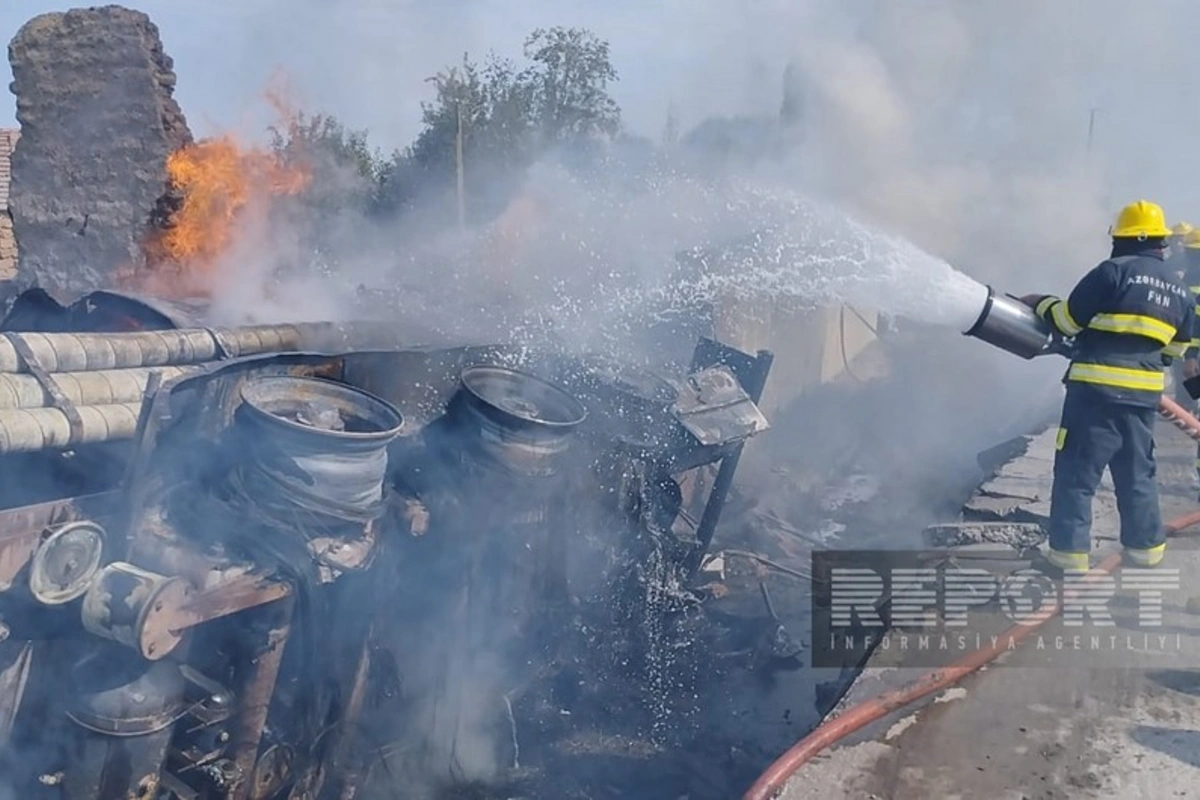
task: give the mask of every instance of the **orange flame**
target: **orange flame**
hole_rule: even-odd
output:
[[[310,174],[305,167],[286,163],[277,155],[269,151],[242,148],[228,135],[187,146],[169,156],[166,167],[171,190],[180,201],[169,217],[164,228],[153,233],[143,247],[146,257],[145,272],[135,277],[138,288],[160,295],[175,297],[210,296],[222,261],[236,243],[241,223],[267,211],[275,198],[299,193],[309,184]]]

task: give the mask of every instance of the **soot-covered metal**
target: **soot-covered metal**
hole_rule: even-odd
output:
[[[602,360],[492,346],[255,355],[200,364],[157,387],[150,379],[134,437],[75,448],[104,447],[105,474],[81,477],[85,490],[30,506],[11,496],[0,526],[0,783],[17,797],[98,800],[129,798],[658,797],[632,789],[645,775],[594,774],[597,747],[649,752],[682,744],[677,723],[688,715],[707,621],[693,579],[708,541],[700,520],[716,520],[726,492],[709,468],[735,459],[743,442],[767,426],[754,404],[770,364],[770,354],[747,355],[704,341],[689,375],[667,376]],[[72,456],[60,449],[18,455],[55,462]]]

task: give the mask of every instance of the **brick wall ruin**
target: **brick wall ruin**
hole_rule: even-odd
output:
[[[192,140],[185,118],[173,97],[175,82],[172,59],[165,54],[157,28],[146,15],[116,5],[40,15],[22,26],[8,48],[21,134],[11,158],[10,210],[13,230],[20,245],[16,278],[22,284],[77,292],[111,286],[114,271],[140,264],[141,242],[156,205],[166,187],[166,157]]]

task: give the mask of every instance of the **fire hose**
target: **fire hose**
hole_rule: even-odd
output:
[[[866,700],[823,722],[770,765],[743,796],[742,800],[772,800],[783,790],[788,780],[816,756],[852,734],[902,708],[956,683],[997,658],[1009,649],[1009,643],[1019,642],[1058,614],[1062,603],[1061,599],[1047,605],[1031,618],[1015,624],[994,640],[996,644],[977,650],[948,666],[932,670],[905,685]],[[1171,398],[1164,396],[1158,406],[1159,414],[1193,439],[1200,442],[1200,421]],[[1200,509],[1168,521],[1164,526],[1169,537],[1200,523]],[[1121,563],[1120,553],[1111,553],[1092,569],[1092,573],[1112,574]]]
[[[163,383],[199,371],[204,365],[152,367],[54,373],[54,380],[63,397],[76,406],[93,406],[123,404],[141,405],[151,373],[158,372]],[[0,414],[9,410],[53,408],[55,401],[36,376],[28,374],[0,372]]]
[[[157,331],[102,333],[6,333],[0,336],[0,373],[30,372],[23,346],[45,372],[52,373],[187,365],[243,356],[297,350],[336,336],[339,328],[331,323],[299,323],[215,328],[176,329]]]
[[[1200,421],[1174,400],[1164,395],[1160,400],[1158,407],[1159,414],[1192,439],[1200,443]]]
[[[223,359],[304,350],[342,349],[349,346],[350,329],[327,322],[114,333],[0,333],[0,454],[32,451],[130,439],[136,435],[138,415],[151,372],[159,372],[163,381],[187,376]],[[354,328],[356,338],[367,337],[374,333],[367,325]]]

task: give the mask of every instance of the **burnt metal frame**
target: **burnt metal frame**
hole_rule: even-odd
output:
[[[238,690],[242,698],[234,718],[235,734],[231,751],[238,775],[223,797],[227,800],[247,800],[253,788],[253,776],[264,725],[293,620],[295,601],[288,585],[274,581],[268,576],[251,574],[238,581],[237,590],[229,583],[199,594],[189,608],[189,627],[242,611],[257,611],[272,624],[265,643],[251,661],[249,672]],[[136,443],[126,476],[125,501],[126,523],[132,525],[145,510],[148,474],[160,435],[172,422],[171,393],[176,385],[203,378],[220,380],[219,374],[230,366],[230,361],[218,361],[198,375],[175,379],[164,384],[159,372],[152,372],[139,416]],[[294,368],[328,362],[341,367],[340,358],[300,353],[262,355],[241,360],[240,364],[291,364]]]
[[[725,366],[730,369],[750,399],[757,405],[762,397],[775,355],[770,350],[759,350],[752,356],[709,337],[701,337],[694,352],[690,371],[694,372],[716,366]],[[710,546],[729,494],[744,446],[744,442],[738,444],[730,453],[721,458],[719,468],[696,531],[699,547],[689,563],[689,574],[695,574]]]
[[[163,382],[161,372],[152,370],[141,408],[123,485],[104,493],[59,499],[35,505],[0,511],[0,588],[10,587],[18,572],[25,568],[47,529],[80,518],[104,519],[112,530],[132,531],[146,507],[152,458],[163,432],[175,421],[171,394],[178,384],[190,384],[197,378],[220,379],[219,374],[230,367],[231,362],[225,361],[209,365],[198,374]],[[226,800],[246,800],[253,788],[253,771],[263,727],[264,703],[272,696],[294,609],[289,585],[273,581],[270,576],[251,573],[197,594],[185,610],[184,626],[191,627],[242,611],[258,610],[273,624],[265,645],[252,661],[249,674],[239,693],[255,702],[241,703],[235,721],[234,759],[239,768],[239,778],[225,793]],[[304,353],[270,354],[240,359],[241,365],[279,365],[292,374],[318,375],[341,374],[345,364],[341,356]],[[350,695],[361,700],[361,684],[366,668],[358,663]],[[363,708],[358,701],[352,711],[342,714],[345,729],[353,728],[352,716]],[[123,558],[131,540],[110,542]],[[339,777],[341,792],[353,790],[347,784],[354,776]],[[216,402],[215,415],[233,411],[222,402]],[[366,647],[360,658],[368,658]]]
[[[41,536],[45,524],[53,518],[70,518],[81,513],[81,506],[100,501],[127,531],[142,511],[146,501],[148,470],[161,433],[173,422],[171,392],[177,383],[190,383],[200,375],[163,383],[160,372],[153,372],[145,394],[124,486],[103,495],[65,499],[0,514],[3,519],[19,532],[15,537],[0,536],[0,565],[15,558],[17,563],[27,561]],[[262,576],[247,576],[231,604],[212,603],[213,608],[205,608],[205,600],[217,600],[203,595],[195,600],[193,624],[253,608],[269,608],[273,618],[280,623],[259,668],[250,678],[250,695],[269,697],[273,692],[277,666],[271,663],[282,655],[287,627],[293,611],[289,593]],[[753,356],[708,338],[701,338],[693,354],[692,372],[717,366],[728,366],[752,402],[759,403],[774,358],[770,351],[760,350]],[[711,543],[729,493],[743,447],[741,443],[723,457],[696,531],[700,547],[688,568],[694,573]],[[241,800],[250,792],[254,761],[250,758],[257,750],[262,703],[254,703],[251,709],[242,708],[239,717],[237,763],[248,772],[231,789],[226,797]],[[248,358],[244,362],[285,364],[304,372],[321,370],[318,364],[337,370],[343,367],[340,357],[295,353]],[[201,373],[208,377],[229,367],[229,362],[219,362]],[[228,596],[232,587],[225,585],[222,594]]]

